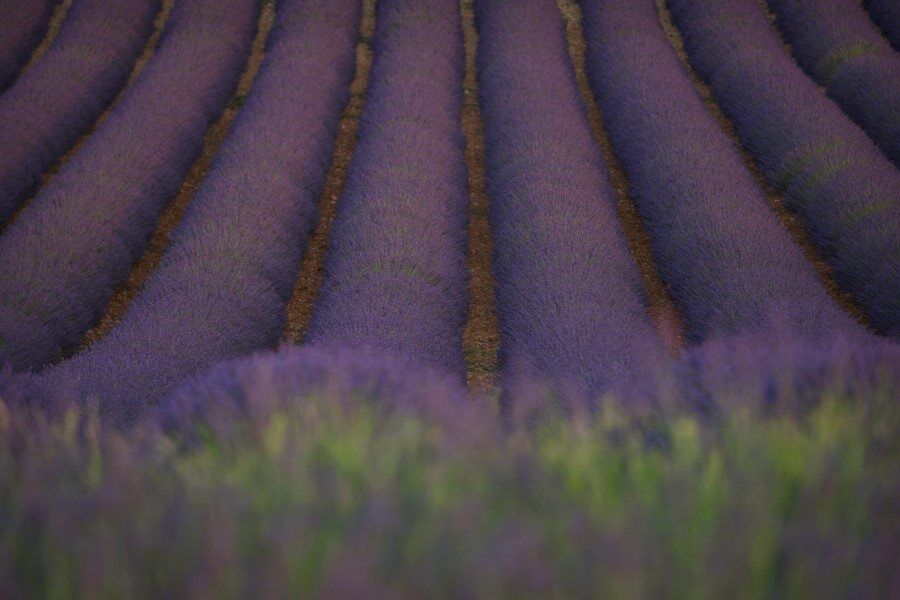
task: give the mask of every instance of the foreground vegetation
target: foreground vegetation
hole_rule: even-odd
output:
[[[316,394],[230,428],[201,426],[196,436],[140,426],[126,433],[103,429],[90,410],[70,410],[53,419],[0,408],[0,591],[4,597],[234,597],[320,595],[560,596],[671,597],[887,597],[891,592],[893,559],[900,533],[900,447],[897,436],[900,412],[889,387],[862,399],[826,393],[800,416],[733,408],[713,417],[686,413],[629,415],[610,407],[566,418],[513,415],[504,425],[476,403],[436,414],[386,409],[375,403]]]

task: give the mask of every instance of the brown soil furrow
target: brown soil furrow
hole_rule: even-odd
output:
[[[48,27],[47,31],[43,39],[34,51],[28,61],[21,69],[19,75],[26,71],[46,53],[56,38],[71,6],[73,0],[62,0],[54,7]]]
[[[328,245],[330,229],[337,213],[338,201],[343,189],[348,170],[356,145],[359,120],[364,106],[372,60],[372,51],[370,43],[375,27],[375,0],[363,0],[363,14],[360,26],[360,36],[356,50],[356,69],[350,89],[350,98],[342,116],[325,185],[317,206],[319,215],[317,224],[310,237],[306,251],[302,259],[295,287],[286,309],[287,317],[283,340],[287,343],[300,343],[304,339],[315,301],[322,285],[324,273],[324,260]]]
[[[466,66],[462,115],[462,127],[466,142],[466,158],[468,171],[469,215],[469,250],[467,259],[470,279],[470,308],[467,322],[464,330],[463,345],[467,368],[467,382],[470,390],[476,393],[489,393],[495,388],[498,369],[499,328],[494,299],[494,281],[492,269],[492,242],[489,219],[489,199],[486,192],[484,164],[484,127],[479,103],[476,67],[477,33],[474,23],[473,0],[461,0],[461,11],[463,22]]]
[[[659,274],[653,253],[649,236],[643,225],[633,201],[629,196],[627,175],[619,162],[604,124],[602,112],[594,97],[586,74],[585,57],[585,41],[581,23],[581,9],[573,0],[558,0],[558,4],[565,18],[571,58],[579,87],[595,137],[608,168],[611,183],[616,195],[617,209],[632,255],[638,266],[647,291],[650,316],[670,352],[676,355],[686,344],[684,322]]]
[[[154,22],[154,30],[137,60],[125,84],[110,104],[80,138],[43,174],[37,191],[23,202],[11,215],[5,224],[0,225],[0,235],[30,206],[34,199],[59,171],[83,146],[86,142],[108,118],[111,112],[119,103],[123,96],[140,74],[155,52],[169,16],[175,0],[163,0],[163,5]]]
[[[742,146],[733,124],[723,111],[714,98],[710,88],[693,68],[688,59],[680,33],[673,23],[665,0],[655,0],[663,27],[682,64],[691,77],[696,89],[712,115],[740,152],[746,166],[763,192],[770,206],[801,249],[814,268],[832,298],[858,322],[863,326],[869,328],[868,322],[859,306],[849,293],[841,288],[836,281],[833,270],[822,256],[809,237],[800,218],[788,209],[784,196],[773,188],[763,174],[759,166],[751,154]]]
[[[77,351],[80,352],[107,334],[121,319],[132,300],[144,285],[148,277],[158,265],[168,246],[171,235],[210,168],[215,154],[225,139],[243,101],[253,84],[264,56],[266,40],[274,22],[275,11],[273,2],[264,2],[251,53],[242,73],[234,95],[218,119],[207,129],[201,154],[189,171],[176,195],[162,213],[143,255],[134,265],[128,277],[118,285],[99,322],[87,332]],[[171,7],[172,0],[166,0],[167,7]]]

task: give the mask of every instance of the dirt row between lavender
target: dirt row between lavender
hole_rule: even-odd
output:
[[[46,53],[59,33],[60,28],[65,19],[72,4],[73,0],[61,0],[54,8],[44,37],[40,44],[36,47],[28,61],[21,69],[20,75],[26,71]]]
[[[343,190],[349,166],[356,147],[359,122],[364,106],[372,63],[371,41],[375,28],[375,10],[376,0],[363,0],[363,12],[356,52],[356,64],[354,77],[350,89],[350,98],[341,118],[332,158],[324,188],[317,205],[319,215],[317,224],[309,239],[307,248],[302,259],[295,287],[287,306],[287,320],[283,338],[286,343],[302,343],[311,317],[313,308],[324,278],[324,261],[329,242],[331,226],[337,214],[338,202]]]
[[[464,96],[462,114],[462,127],[466,142],[466,157],[469,181],[469,245],[468,264],[470,275],[470,313],[464,332],[463,344],[467,368],[467,383],[472,391],[486,393],[496,388],[499,366],[498,356],[500,336],[494,296],[494,280],[492,268],[492,241],[489,217],[489,199],[486,191],[484,147],[484,126],[480,109],[476,64],[476,54],[478,38],[474,20],[473,0],[461,0],[465,50],[465,63]]]

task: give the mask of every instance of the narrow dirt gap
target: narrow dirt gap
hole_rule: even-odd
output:
[[[356,146],[359,119],[362,114],[372,61],[372,51],[370,43],[375,27],[375,0],[363,0],[363,14],[360,26],[360,35],[356,50],[356,70],[350,89],[350,98],[342,116],[324,189],[318,203],[319,220],[309,239],[308,246],[301,262],[296,285],[286,308],[287,317],[283,340],[287,343],[300,343],[304,339],[315,301],[322,285],[324,273],[324,258],[328,247],[329,233],[337,212],[337,205],[344,186],[348,168]]]
[[[192,166],[176,195],[162,213],[145,252],[133,266],[127,278],[118,285],[99,322],[87,332],[76,352],[81,352],[107,334],[121,319],[133,299],[140,291],[149,276],[158,265],[168,246],[172,232],[178,224],[211,166],[213,158],[226,137],[245,96],[249,93],[264,57],[266,40],[274,22],[275,13],[274,2],[264,2],[255,38],[252,45],[252,50],[233,96],[220,116],[207,130],[201,155]],[[173,2],[167,0],[166,17]]]
[[[0,225],[0,235],[28,208],[34,199],[59,171],[83,146],[86,142],[108,118],[111,113],[154,55],[175,1],[176,0],[164,0],[161,9],[154,21],[154,29],[145,46],[135,63],[131,72],[126,82],[110,104],[80,138],[42,175],[41,180],[36,192],[24,201],[12,214],[5,224]]]
[[[675,355],[686,346],[685,326],[683,320],[658,272],[649,237],[643,225],[636,208],[628,193],[628,179],[614,152],[611,141],[604,125],[602,112],[594,97],[586,74],[585,55],[585,40],[581,24],[582,18],[580,7],[572,0],[556,0],[565,19],[570,55],[574,68],[579,89],[586,107],[592,130],[608,168],[611,183],[615,191],[617,203],[617,211],[629,244],[630,251],[638,266],[647,291],[651,318],[671,354]]]
[[[19,72],[19,76],[33,66],[48,50],[56,38],[63,23],[69,11],[73,0],[62,0],[54,7],[46,34],[41,42],[34,51],[28,61]]]
[[[499,327],[494,300],[494,281],[492,269],[492,241],[489,220],[489,199],[486,192],[484,162],[484,128],[479,101],[476,67],[476,56],[478,37],[474,23],[473,0],[461,0],[465,53],[465,77],[463,87],[462,129],[466,140],[466,158],[468,174],[469,212],[469,248],[467,260],[470,280],[470,306],[468,318],[464,331],[463,346],[467,367],[467,383],[471,391],[477,394],[489,393],[495,388],[498,369]]]
[[[655,0],[662,25],[672,46],[676,51],[682,64],[691,77],[696,89],[711,113],[739,151],[746,166],[763,192],[770,206],[813,267],[832,298],[860,324],[870,330],[872,330],[860,307],[848,292],[840,288],[835,279],[833,270],[824,259],[810,239],[799,217],[788,210],[785,198],[770,185],[752,155],[742,146],[732,122],[724,113],[714,98],[710,88],[693,68],[688,60],[680,33],[673,23],[665,0]]]

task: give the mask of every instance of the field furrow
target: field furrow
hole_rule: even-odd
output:
[[[412,0],[383,0],[377,4],[373,63],[357,145],[332,228],[323,282],[304,341],[308,346],[354,348],[386,353],[463,378],[462,334],[467,306],[466,233],[467,213],[465,147],[460,121],[464,67],[462,30],[457,0],[436,0],[425,3]]]
[[[77,344],[86,331],[97,322],[115,289],[143,252],[163,208],[174,195],[201,150],[205,131],[231,96],[249,53],[258,20],[260,3],[256,0],[189,0],[175,6],[157,52],[100,129],[48,184],[0,239],[0,355],[19,369],[36,369],[52,363]]]
[[[900,58],[876,29],[861,6],[855,0],[769,0],[769,5],[776,15],[779,28],[790,45],[794,56],[806,73],[825,89],[827,93],[879,146],[896,166],[900,166]]]
[[[498,366],[499,332],[494,293],[494,279],[491,264],[493,249],[489,219],[490,200],[486,192],[484,146],[484,127],[479,100],[476,62],[477,58],[478,35],[474,21],[473,0],[461,0],[460,6],[463,26],[466,69],[463,92],[462,128],[466,141],[466,157],[469,182],[469,226],[468,230],[469,246],[468,260],[470,289],[470,303],[469,314],[463,336],[463,346],[467,364],[467,381],[470,391],[489,393],[495,389]]]
[[[892,336],[900,335],[900,271],[894,258],[900,254],[900,238],[898,234],[900,173],[865,134],[799,68],[768,23],[764,9],[752,0],[727,0],[719,3],[706,0],[671,0],[671,13],[683,36],[690,61],[711,86],[719,102],[735,126],[742,143],[750,150],[773,186],[784,194],[789,209],[800,215],[813,242],[833,268],[837,282],[853,294],[876,331]]]
[[[332,225],[338,213],[338,203],[344,188],[349,167],[356,148],[360,117],[364,107],[372,63],[371,41],[374,34],[376,0],[362,0],[362,15],[356,49],[355,73],[350,85],[350,96],[341,116],[330,164],[323,191],[317,203],[318,220],[311,234],[297,275],[293,293],[287,305],[287,316],[283,341],[289,344],[298,344],[302,342],[306,334],[316,298],[321,288],[324,275],[324,264]]]
[[[42,174],[87,130],[126,82],[133,65],[151,32],[154,18],[160,9],[160,0],[123,0],[119,2],[104,0],[76,0],[69,10],[59,32],[48,51],[0,96],[0,198],[0,225],[6,222],[17,207],[40,183]]]
[[[649,232],[660,272],[686,321],[692,343],[736,333],[765,332],[778,320],[812,340],[837,333],[862,334],[861,328],[833,302],[815,272],[771,210],[733,144],[708,111],[667,40],[653,0],[583,0],[590,78],[607,122],[615,151],[628,173],[630,194]]]
[[[500,358],[507,381],[526,374],[543,377],[559,385],[596,394],[620,379],[639,373],[663,351],[646,310],[646,293],[615,211],[615,196],[606,178],[604,163],[591,133],[569,58],[563,19],[553,0],[525,3],[481,0],[475,4],[479,34],[478,69],[486,138],[486,169],[494,240],[496,296],[501,331]]]
[[[0,93],[13,82],[32,54],[40,44],[48,30],[57,0],[13,0],[0,3]]]

